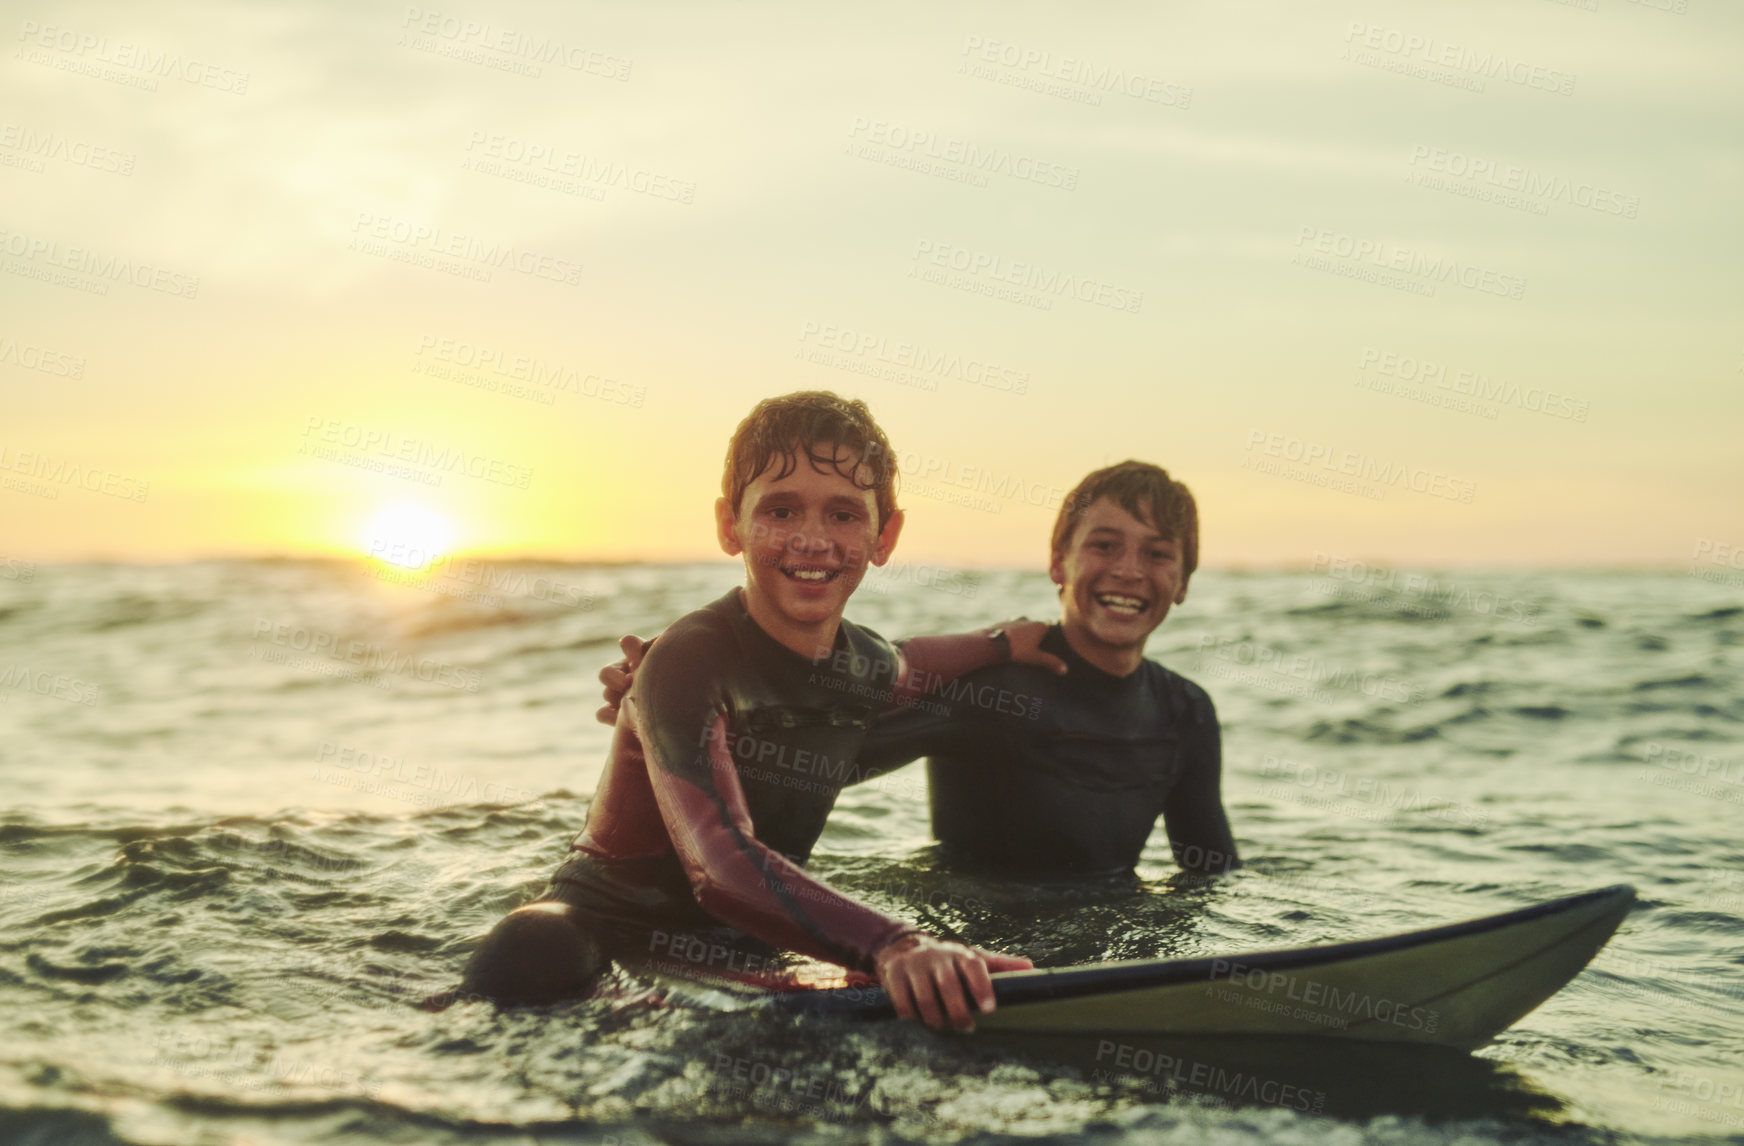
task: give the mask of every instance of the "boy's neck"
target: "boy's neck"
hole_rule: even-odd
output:
[[[839,612],[813,624],[798,623],[771,607],[768,602],[740,587],[738,591],[740,602],[754,623],[765,633],[778,643],[808,660],[813,660],[833,649],[842,616]]]
[[[1126,677],[1138,669],[1143,663],[1143,646],[1131,647],[1109,645],[1098,641],[1086,632],[1076,629],[1062,617],[1060,629],[1067,643],[1075,653],[1096,668],[1115,677]]]

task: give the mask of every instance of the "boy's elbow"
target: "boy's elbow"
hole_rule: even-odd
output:
[[[723,889],[719,883],[704,876],[692,876],[690,882],[693,896],[700,908],[712,917],[720,918],[719,910],[725,897]]]
[[[723,919],[742,898],[734,889],[721,871],[705,861],[686,865],[692,894],[698,905],[709,915]]]
[[[719,894],[720,884],[718,873],[712,871],[705,862],[681,855],[681,859],[693,897],[700,903]]]

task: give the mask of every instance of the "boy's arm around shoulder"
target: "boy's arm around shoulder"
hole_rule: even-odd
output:
[[[897,646],[899,658],[894,703],[899,706],[921,698],[941,684],[976,669],[1008,661],[1045,667],[1056,673],[1065,673],[1068,665],[1060,658],[1038,647],[1049,626],[1045,622],[1019,619],[969,633],[910,637]]]

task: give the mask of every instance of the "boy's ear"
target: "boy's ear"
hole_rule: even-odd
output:
[[[903,511],[897,509],[881,527],[876,548],[870,558],[872,565],[883,566],[888,560],[895,548],[906,516]]]
[[[716,499],[715,512],[718,544],[728,556],[737,556],[745,550],[736,533],[737,517],[734,506],[724,496]]]
[[[1050,556],[1049,575],[1052,582],[1063,589],[1065,578],[1062,555],[1057,553]]]

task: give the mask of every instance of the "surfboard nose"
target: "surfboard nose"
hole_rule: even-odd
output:
[[[1473,1050],[1528,1013],[1580,973],[1603,948],[1634,907],[1637,889],[1629,885],[1614,885],[1510,913],[1515,922],[1495,930],[1491,956],[1495,965],[1485,974],[1439,1000],[1455,1021],[1447,1044]]]
[[[1567,920],[1578,930],[1590,926],[1602,929],[1594,949],[1594,954],[1608,940],[1634,907],[1637,899],[1637,889],[1631,885],[1619,884],[1572,896],[1543,906],[1550,907],[1560,904]]]

